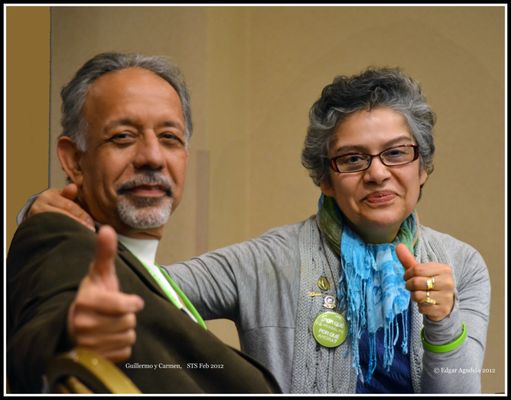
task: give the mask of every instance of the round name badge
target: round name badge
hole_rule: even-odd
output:
[[[341,314],[333,311],[327,311],[318,315],[314,321],[313,326],[313,335],[316,341],[321,345],[325,347],[331,348],[339,346],[345,341],[348,332],[346,320]]]

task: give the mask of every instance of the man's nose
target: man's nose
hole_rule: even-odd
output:
[[[150,167],[152,169],[161,169],[164,164],[164,160],[161,143],[156,135],[152,133],[144,135],[144,140],[140,141],[137,148],[137,153],[134,162],[136,168]]]

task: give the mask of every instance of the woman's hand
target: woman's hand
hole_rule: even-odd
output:
[[[446,264],[435,263],[433,262],[422,264],[417,263],[414,257],[404,244],[399,244],[396,248],[396,253],[398,257],[405,269],[404,278],[406,282],[406,288],[410,291],[412,300],[418,303],[419,311],[433,321],[440,321],[450,314],[454,305],[454,281],[451,268]]]
[[[62,189],[55,189],[51,188],[41,193],[27,212],[27,217],[43,212],[60,212],[76,220],[93,231],[95,231],[94,222],[90,215],[85,211],[75,202],[78,192],[78,187],[74,184],[69,184]]]

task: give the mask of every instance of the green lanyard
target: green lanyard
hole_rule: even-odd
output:
[[[165,293],[170,301],[179,309],[183,308],[181,301],[184,303],[184,307],[192,314],[196,321],[203,329],[207,330],[207,327],[204,321],[194,306],[177,284],[173,281],[167,271],[163,268],[154,264],[151,266],[141,261],[142,263],[161,288]],[[173,294],[166,284],[167,282],[175,292]]]

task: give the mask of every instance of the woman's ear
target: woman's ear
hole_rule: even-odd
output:
[[[76,184],[80,188],[83,181],[83,176],[80,164],[80,160],[84,153],[78,150],[76,144],[70,136],[61,136],[58,141],[57,146],[57,152],[60,163],[64,171],[71,182]]]
[[[419,182],[421,187],[425,184],[429,176],[425,169],[422,169],[421,167],[419,178]]]
[[[328,179],[321,182],[320,185],[321,192],[326,196],[330,197],[335,198],[335,192],[329,180]]]

